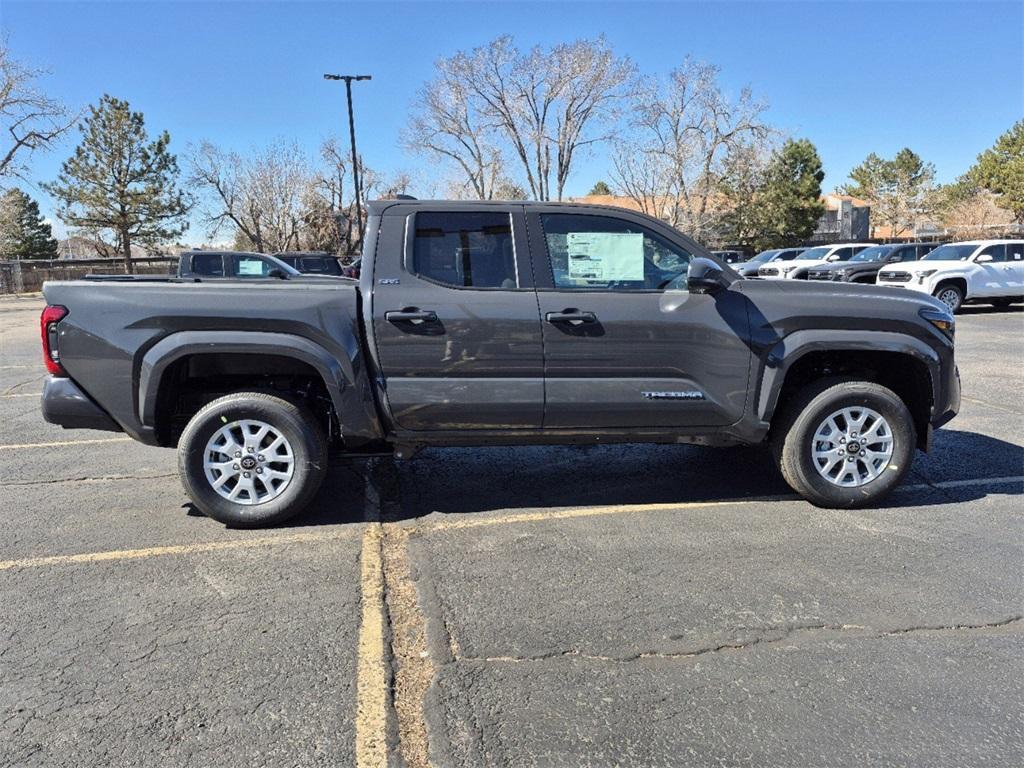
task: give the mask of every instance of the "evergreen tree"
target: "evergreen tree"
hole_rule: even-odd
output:
[[[821,183],[824,178],[822,163],[815,146],[807,139],[786,141],[778,152],[774,154],[765,171],[762,189],[756,200],[759,220],[757,246],[762,248],[797,245],[810,238],[826,208],[821,199]]]
[[[969,178],[980,186],[996,195],[995,204],[1010,211],[1018,224],[1024,224],[1024,119],[1012,126],[1008,131],[998,138],[994,146],[979,155],[976,165],[968,173]]]
[[[871,205],[872,231],[880,222],[889,228],[888,237],[898,237],[909,229],[913,230],[918,220],[929,212],[930,204],[934,199],[934,167],[907,147],[898,152],[891,161],[872,153],[848,174],[853,183],[842,188],[845,193],[868,201]]]
[[[607,183],[599,179],[588,193],[588,196],[609,196],[613,194]]]
[[[131,247],[134,242],[150,246],[175,239],[187,229],[186,216],[190,208],[190,199],[177,185],[179,172],[176,157],[168,151],[170,137],[166,130],[150,143],[146,132],[142,113],[131,111],[129,103],[104,94],[98,106],[90,107],[90,113],[79,127],[83,137],[73,156],[64,162],[58,180],[43,187],[61,203],[57,215],[67,224],[101,235],[106,232],[114,234],[117,251],[124,255],[126,272],[132,273]]]
[[[53,237],[51,226],[40,214],[38,203],[19,189],[11,188],[0,197],[0,259],[9,260],[42,259],[56,259],[58,254],[56,241]]]

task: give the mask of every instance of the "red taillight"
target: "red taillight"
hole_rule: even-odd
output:
[[[57,340],[57,323],[69,313],[66,307],[58,305],[49,305],[43,310],[40,320],[40,326],[44,363],[48,372],[56,376],[67,376],[66,372],[60,364]]]

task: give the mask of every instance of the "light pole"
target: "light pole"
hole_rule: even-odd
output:
[[[355,192],[355,201],[360,244],[362,240],[361,187],[359,173],[355,136],[351,85],[353,81],[371,80],[371,75],[349,75],[323,74],[324,79],[336,81],[341,80],[345,82],[347,99],[353,172]]]

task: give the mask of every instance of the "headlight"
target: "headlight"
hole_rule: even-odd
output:
[[[784,274],[796,268],[796,265],[789,265],[787,266],[782,266],[780,271]]]
[[[920,316],[942,332],[952,340],[955,335],[955,317],[947,310],[929,307],[922,307],[919,311]]]
[[[848,279],[852,274],[853,270],[849,268],[843,268],[845,269],[838,270],[835,274],[835,279],[844,280]]]
[[[917,275],[919,283],[923,283],[926,278],[934,274],[939,270],[936,269],[932,269],[928,270],[924,270],[918,273]]]

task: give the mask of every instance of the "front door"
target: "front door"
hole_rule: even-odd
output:
[[[717,296],[690,294],[684,282],[693,247],[671,229],[627,213],[588,212],[560,213],[551,209],[528,217],[543,331],[545,368],[545,428],[638,428],[722,426],[740,419],[746,400],[751,353],[745,342],[749,331],[745,297],[727,290]]]
[[[484,206],[476,210],[456,206],[434,210],[399,206],[394,214],[389,208],[385,216],[402,216],[402,225],[386,224],[376,245],[372,293],[374,333],[389,408],[399,427],[412,430],[540,428],[543,410],[543,363],[540,321],[529,267],[521,206]]]

